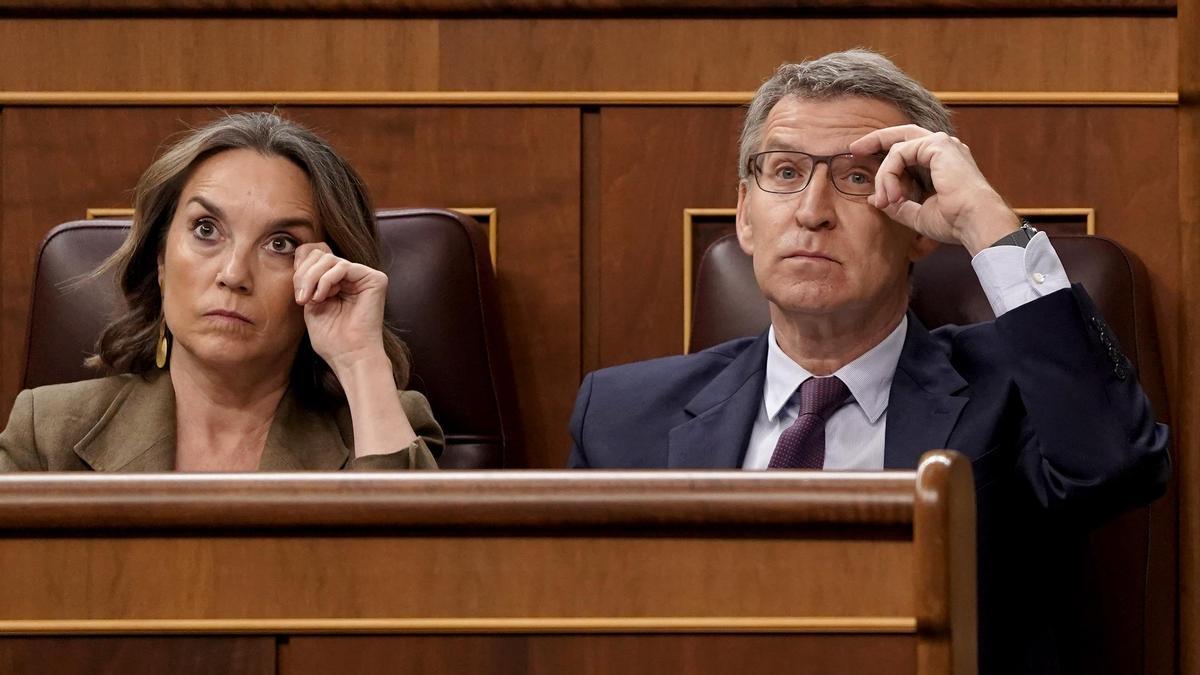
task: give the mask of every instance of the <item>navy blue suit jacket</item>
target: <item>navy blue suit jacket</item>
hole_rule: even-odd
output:
[[[980,654],[981,673],[1053,673],[1062,671],[1054,610],[1059,579],[1069,578],[1070,545],[1079,543],[1080,522],[1095,521],[1156,498],[1164,490],[1170,469],[1167,428],[1157,423],[1134,372],[1083,288],[1075,285],[1018,307],[992,322],[926,330],[913,314],[890,391],[885,432],[884,468],[912,469],[928,449],[953,448],[971,459],[977,490]],[[767,340],[766,335],[731,341],[698,353],[614,367],[589,374],[582,383],[571,420],[572,448],[569,466],[604,468],[740,468],[763,396]]]

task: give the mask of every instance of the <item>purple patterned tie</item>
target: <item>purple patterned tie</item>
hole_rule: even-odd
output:
[[[830,415],[848,401],[849,392],[847,386],[835,376],[821,378],[813,377],[803,382],[798,391],[800,406],[796,421],[781,434],[767,468],[794,468],[819,470],[823,468],[825,455],[825,423]]]

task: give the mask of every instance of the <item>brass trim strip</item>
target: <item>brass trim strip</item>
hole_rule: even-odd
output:
[[[466,92],[348,91],[0,91],[0,106],[48,106],[263,105],[405,106],[505,105],[554,106],[605,105],[612,106],[685,105],[745,105],[752,98],[752,92],[734,91],[470,91]],[[1178,106],[1178,92],[1016,91],[948,91],[935,93],[944,103],[952,105]]]
[[[498,239],[498,209],[494,207],[450,207],[450,209],[474,218],[487,217],[489,251],[494,275],[497,269]],[[85,219],[89,220],[101,218],[131,218],[134,210],[130,208],[86,208]]]
[[[72,620],[0,620],[0,634],[34,634],[195,633],[607,633],[835,633],[916,634],[917,622],[914,617],[859,617],[635,617],[491,618],[394,618],[360,619],[321,618],[311,619],[94,619]]]
[[[683,214],[683,354],[689,353],[693,307],[693,283],[692,270],[694,261],[692,252],[694,240],[693,221],[695,217],[736,217],[736,208],[685,208]]]
[[[1012,209],[1020,216],[1083,216],[1086,221],[1086,233],[1089,235],[1096,235],[1096,222],[1095,209],[1088,207],[1062,208],[1054,207],[1025,207]]]
[[[88,207],[85,213],[85,219],[89,220],[105,218],[131,218],[134,212],[133,208],[96,208]]]
[[[474,218],[486,217],[487,221],[489,252],[493,269],[493,274],[497,274],[498,238],[498,209],[495,207],[451,207],[452,210]]]

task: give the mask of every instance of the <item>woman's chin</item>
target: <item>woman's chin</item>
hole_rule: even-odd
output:
[[[260,374],[264,368],[269,368],[274,362],[279,360],[277,350],[270,350],[243,339],[215,339],[211,336],[206,336],[199,344],[186,346],[186,360],[206,369],[238,371]],[[281,363],[278,368],[286,371],[291,364]],[[173,358],[172,365],[177,362]]]

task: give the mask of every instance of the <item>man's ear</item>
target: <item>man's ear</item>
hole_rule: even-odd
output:
[[[739,244],[743,251],[748,255],[753,255],[753,236],[752,226],[746,213],[748,193],[747,182],[743,180],[739,182],[738,189],[738,199],[736,213],[735,229]]]
[[[919,234],[916,234],[909,246],[908,257],[910,262],[914,263],[924,258],[936,250],[940,243],[936,240]]]

